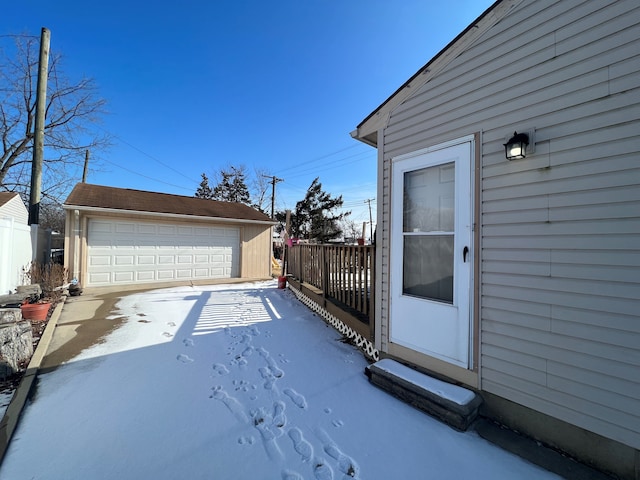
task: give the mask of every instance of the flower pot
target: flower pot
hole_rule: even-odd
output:
[[[48,313],[52,303],[40,303],[38,304],[27,304],[21,305],[22,316],[25,320],[38,321],[46,321]]]

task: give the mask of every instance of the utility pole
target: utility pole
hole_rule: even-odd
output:
[[[368,203],[369,209],[370,223],[369,221],[370,227],[370,242],[372,245],[374,241],[373,234],[372,217],[371,202],[376,199],[368,199],[364,201],[366,202],[364,203]]]
[[[42,167],[44,147],[44,131],[46,104],[47,80],[50,39],[50,31],[43,27],[41,33],[36,99],[35,121],[31,184],[30,188],[29,225],[36,225],[36,238],[37,236],[37,226],[39,223],[39,212],[41,197]]]
[[[44,131],[46,108],[46,101],[48,66],[50,39],[50,31],[43,27],[41,33],[36,98],[35,120],[33,136],[34,140],[30,191],[28,224],[30,225],[31,231],[32,261],[37,261],[40,256],[40,248],[38,239],[39,235],[39,215],[41,199],[42,167],[44,152]]]
[[[83,173],[82,179],[82,183],[86,183],[87,173],[88,169],[89,157],[90,154],[88,148],[85,153],[85,159]]]
[[[275,194],[275,189],[276,183],[284,181],[283,179],[278,178],[275,176],[271,176],[263,175],[263,177],[272,179],[271,180],[272,187],[271,206],[271,218],[274,219]]]

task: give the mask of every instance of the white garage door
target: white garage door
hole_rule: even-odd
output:
[[[239,229],[235,227],[218,227],[181,224],[149,223],[90,219],[88,226],[87,286],[157,282],[177,280],[193,280],[231,278],[239,276]]]

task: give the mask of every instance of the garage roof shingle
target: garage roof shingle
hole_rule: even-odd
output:
[[[178,215],[191,215],[201,217],[207,217],[264,222],[273,222],[268,216],[249,206],[239,203],[226,202],[169,194],[103,186],[84,183],[77,183],[64,204],[65,208],[78,208],[87,207],[142,212],[164,213]]]

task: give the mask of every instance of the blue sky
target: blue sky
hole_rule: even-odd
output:
[[[294,208],[316,176],[333,196],[342,195],[356,222],[369,220],[367,200],[376,197],[376,150],[350,138],[349,132],[494,2],[490,0],[457,0],[450,3],[430,0],[283,0],[270,2],[251,0],[122,1],[33,0],[3,4],[0,34],[30,33],[38,36],[43,26],[51,30],[51,49],[64,55],[62,67],[70,78],[94,77],[109,112],[103,119],[102,128],[114,137],[112,149],[95,154],[103,163],[88,175],[89,183],[193,196],[204,172],[211,176],[222,167],[243,165],[251,172],[257,169],[285,180],[277,185],[276,209]]]

